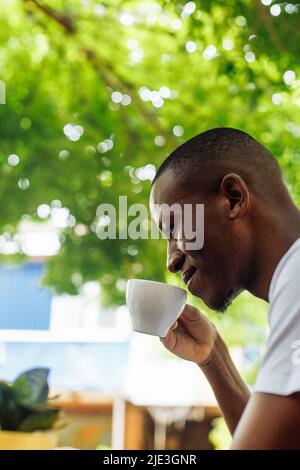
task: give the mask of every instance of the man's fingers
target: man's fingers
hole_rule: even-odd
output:
[[[187,304],[186,304],[183,311],[180,316],[179,318],[179,322],[180,320],[195,321],[199,320],[200,316],[200,313],[198,309]]]
[[[174,330],[176,330],[180,333],[184,333],[184,320],[188,321],[199,320],[199,311],[195,308],[187,304],[184,308],[184,309],[180,316],[171,326],[166,336],[164,337],[160,337],[161,342],[168,348],[170,347],[166,344],[169,344],[170,340],[170,336]],[[182,327],[181,325],[182,322]]]
[[[160,337],[160,340],[166,340],[167,336],[168,338],[169,333],[176,329],[178,327],[178,323],[176,320],[171,326],[166,336],[164,337]]]
[[[161,342],[162,342],[167,349],[171,351],[174,349],[176,342],[176,332],[175,334],[174,330],[169,330],[169,331],[166,336],[167,337],[160,337]]]
[[[176,346],[177,348],[178,341],[186,335],[186,331],[184,327],[183,327],[176,321],[168,332],[166,336],[167,337],[160,337],[160,340],[168,350],[173,351]]]

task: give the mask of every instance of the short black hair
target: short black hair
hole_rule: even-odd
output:
[[[277,178],[281,176],[281,171],[278,163],[276,159],[264,146],[244,131],[233,128],[213,128],[195,136],[178,147],[165,159],[159,168],[151,185],[166,171],[169,170],[180,180],[191,180],[201,177],[207,185],[213,184],[213,180],[217,183],[222,176],[229,171],[237,171],[250,185],[252,181],[258,186],[265,182],[267,186],[266,177],[273,179],[272,175]]]

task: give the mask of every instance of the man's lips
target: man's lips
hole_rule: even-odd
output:
[[[181,276],[182,276],[182,278],[185,284],[188,284],[189,281],[193,275],[195,273],[196,269],[197,268],[193,267],[191,268],[190,268],[183,272]]]

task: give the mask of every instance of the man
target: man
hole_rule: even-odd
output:
[[[224,311],[231,301],[245,289],[270,303],[269,316],[270,333],[254,391],[250,394],[233,363],[226,346],[216,329],[206,316],[188,304],[180,317],[162,341],[165,347],[180,357],[194,362],[202,369],[211,385],[233,438],[232,449],[300,449],[300,363],[295,358],[296,349],[300,344],[300,214],[293,202],[283,181],[282,173],[276,159],[261,144],[244,132],[228,128],[211,129],[193,138],[176,149],[161,165],[152,184],[150,203],[154,217],[159,225],[161,214],[153,207],[163,204],[204,204],[204,244],[201,250],[189,251],[184,235],[176,240],[171,227],[168,242],[167,267],[172,272],[180,271],[189,291],[194,295],[201,298],[212,309]]]

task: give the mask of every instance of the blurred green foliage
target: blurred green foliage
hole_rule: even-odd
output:
[[[110,304],[124,303],[124,280],[137,276],[180,283],[177,278],[165,272],[165,241],[147,240],[99,240],[95,232],[97,208],[102,201],[117,205],[119,195],[128,195],[128,204],[148,202],[150,180],[144,180],[140,169],[150,164],[157,167],[173,148],[192,136],[209,128],[221,126],[237,127],[248,132],[268,147],[278,159],[284,171],[287,183],[296,200],[300,203],[300,91],[299,70],[300,36],[298,7],[288,2],[266,5],[259,0],[183,2],[67,0],[2,0],[0,7],[0,79],[6,83],[6,104],[0,106],[1,144],[0,148],[1,194],[0,231],[13,237],[21,219],[39,220],[36,209],[42,204],[54,205],[58,202],[70,211],[70,224],[61,232],[61,252],[51,259],[45,281],[58,292],[76,293],[84,282],[97,279],[101,284],[105,301]],[[230,316],[210,313],[230,344],[239,345],[263,344],[265,337],[266,305],[245,293],[229,309]],[[65,127],[68,123],[79,127],[71,139]],[[10,154],[19,155],[20,163],[14,166],[7,162]]]
[[[229,431],[227,427],[223,418],[215,418],[212,423],[213,425],[213,429],[209,434],[209,439],[210,441],[213,445],[215,450],[227,450],[230,448],[232,439]]]

